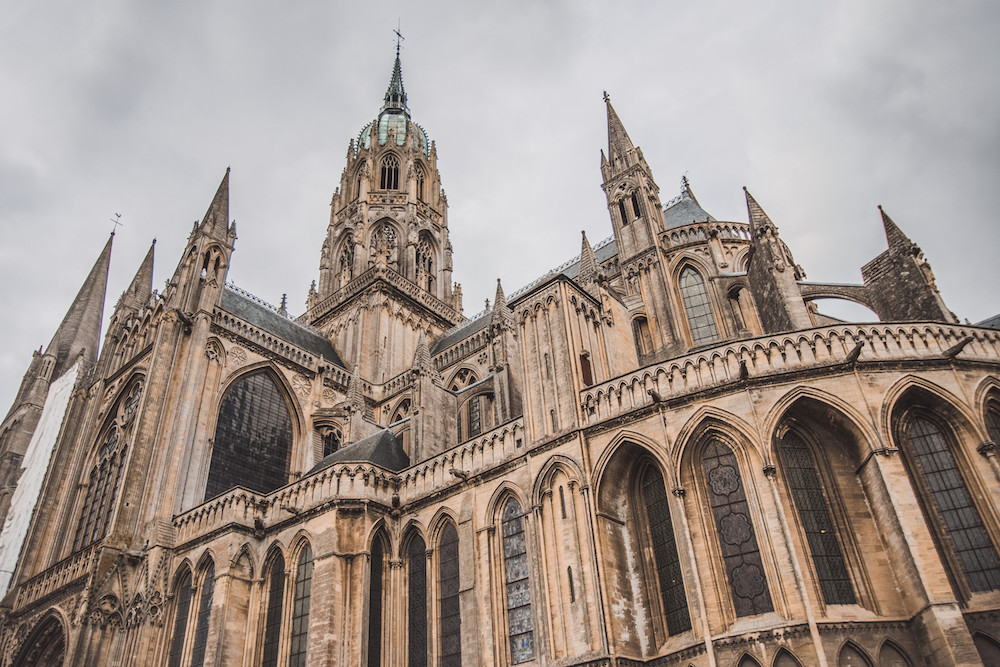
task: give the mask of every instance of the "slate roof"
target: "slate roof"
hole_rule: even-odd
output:
[[[320,356],[342,368],[346,368],[330,341],[318,331],[285,317],[258,300],[234,286],[227,284],[223,292],[220,305],[222,309],[275,336],[315,355]]]
[[[488,326],[491,318],[491,311],[485,310],[480,313],[459,324],[447,331],[431,345],[429,347],[431,355],[437,354],[455,343],[468,337],[480,331]]]
[[[312,473],[340,462],[366,462],[374,464],[393,472],[398,472],[410,466],[409,456],[404,451],[400,442],[390,430],[386,429],[341,448],[325,457],[308,472]]]
[[[975,327],[976,326],[988,328],[1000,329],[1000,314],[997,314],[980,322],[976,323]]]
[[[696,223],[706,222],[706,220],[715,221],[716,219],[705,211],[697,202],[688,195],[687,191],[683,191],[681,195],[667,202],[664,206],[664,216],[666,227],[671,228]]]

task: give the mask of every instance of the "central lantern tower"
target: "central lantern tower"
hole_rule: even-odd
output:
[[[411,118],[404,89],[398,46],[391,79],[378,117],[366,125],[348,147],[347,161],[339,186],[333,194],[327,235],[322,247],[319,285],[310,288],[307,311],[302,318],[326,333],[347,364],[369,382],[382,383],[411,367],[421,331],[430,340],[462,321],[460,285],[452,285],[452,247],[448,238],[447,203],[440,181],[435,144]]]

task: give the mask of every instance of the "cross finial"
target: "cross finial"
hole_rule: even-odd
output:
[[[604,91],[603,92],[603,99],[607,104],[610,100],[610,98],[606,90]]]
[[[397,38],[397,58],[399,55],[401,45],[401,41],[405,39],[402,35],[400,30],[401,26],[399,19],[397,23],[397,28],[393,31]]]
[[[111,235],[114,236],[118,226],[124,226],[120,221],[121,214],[115,213],[115,217],[109,220],[114,224],[113,230]]]

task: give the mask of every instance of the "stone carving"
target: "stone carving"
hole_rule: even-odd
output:
[[[247,358],[246,351],[242,347],[237,346],[230,349],[229,356],[233,366],[239,366],[245,363]]]

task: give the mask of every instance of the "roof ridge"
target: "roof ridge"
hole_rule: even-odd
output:
[[[238,296],[257,305],[263,307],[275,315],[290,323],[295,325],[302,329],[311,333],[325,337],[325,334],[319,329],[309,324],[305,323],[290,315],[281,313],[277,307],[261,298],[240,287],[233,282],[228,280],[225,284],[225,289]]]

